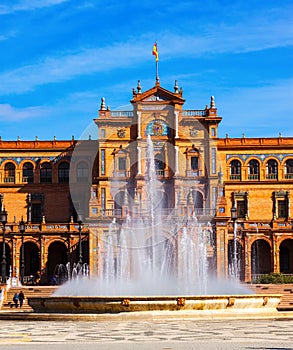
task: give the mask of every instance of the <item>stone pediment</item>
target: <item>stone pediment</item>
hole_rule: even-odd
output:
[[[157,84],[156,86],[142,93],[134,93],[133,95],[133,99],[130,101],[133,103],[158,103],[162,102],[166,104],[178,104],[182,105],[185,101],[182,97],[182,91],[177,93],[173,93],[170,91],[163,88]]]

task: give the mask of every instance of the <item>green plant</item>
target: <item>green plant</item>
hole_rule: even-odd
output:
[[[272,273],[270,274],[261,276],[254,280],[253,283],[260,284],[286,284],[293,283],[293,276],[285,275],[281,273]]]

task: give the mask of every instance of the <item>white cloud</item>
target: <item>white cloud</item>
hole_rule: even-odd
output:
[[[34,118],[49,114],[49,110],[48,110],[44,107],[36,106],[32,107],[18,108],[14,107],[9,104],[0,104],[0,121],[2,122],[6,122],[17,121],[21,120]]]
[[[19,2],[13,5],[0,5],[0,15],[3,14],[7,14],[12,13],[18,11],[30,11],[46,7],[48,7],[60,4],[64,2],[71,1],[69,0],[20,0]]]
[[[188,35],[180,35],[177,31],[156,33],[146,33],[126,42],[114,42],[113,46],[99,47],[87,49],[79,48],[74,52],[64,52],[57,56],[35,58],[32,64],[19,67],[13,70],[0,73],[0,94],[21,93],[33,90],[38,86],[50,83],[64,82],[81,75],[87,75],[123,67],[129,67],[144,61],[152,59],[150,38],[159,38],[159,47],[160,59],[176,59],[182,57],[203,57],[207,55],[216,55],[228,53],[241,53],[293,45],[293,26],[289,25],[289,21],[284,21],[284,15],[275,13],[264,18],[260,14],[256,17],[251,16],[246,20],[235,24],[225,25],[207,24],[203,31],[199,32],[188,27]],[[9,8],[32,9],[55,5],[69,0],[48,0],[38,1],[24,0]]]

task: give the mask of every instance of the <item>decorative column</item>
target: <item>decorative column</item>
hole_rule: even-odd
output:
[[[139,146],[137,147],[138,155],[138,175],[139,175],[143,174],[141,172],[141,147]]]
[[[280,271],[280,265],[279,252],[278,241],[278,237],[274,232],[272,240],[272,252],[273,268],[273,272],[275,273],[279,273]]]
[[[247,190],[245,193],[245,202],[246,208],[245,219],[248,220],[249,216],[249,193]]]
[[[32,200],[30,192],[27,196],[27,222],[30,223],[31,223],[32,219]]]
[[[249,234],[247,233],[245,233],[244,238],[244,281],[247,282],[251,281],[251,246],[249,240]]]
[[[179,175],[179,147],[177,146],[175,146],[175,175]]]
[[[141,139],[141,112],[137,112],[137,136],[138,134],[137,139]]]
[[[179,137],[178,131],[179,119],[179,113],[178,111],[174,111],[175,119],[175,139],[178,139]]]

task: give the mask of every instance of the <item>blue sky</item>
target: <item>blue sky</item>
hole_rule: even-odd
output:
[[[263,137],[278,136],[280,131],[284,136],[293,136],[293,48],[293,0],[252,0],[158,1],[45,0],[0,0],[0,132],[2,140],[16,140],[19,135],[22,140],[34,139],[36,135],[42,140],[53,139],[70,139],[73,134],[77,139],[97,115],[102,96],[111,109],[130,109],[129,101],[132,97],[132,90],[140,79],[144,91],[155,85],[155,58],[151,55],[154,41],[158,41],[160,84],[173,92],[174,80],[183,88],[183,96],[186,100],[185,109],[202,109],[209,103],[211,94],[215,96],[218,112],[223,118],[220,127],[220,136],[241,137],[243,133],[248,137]]]

